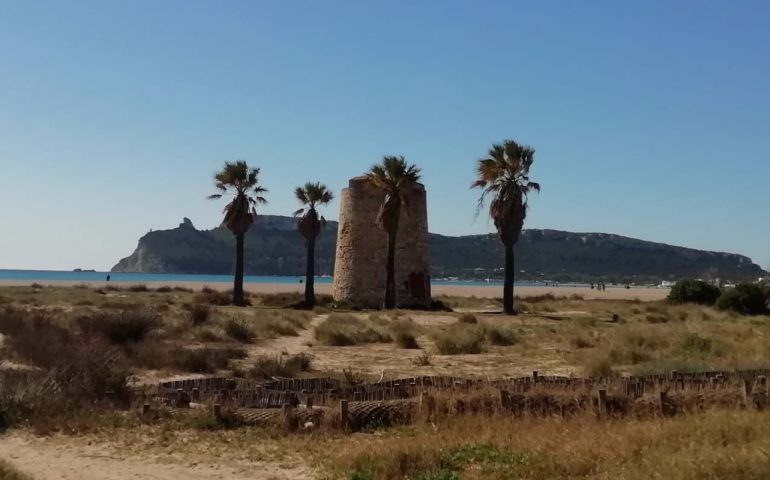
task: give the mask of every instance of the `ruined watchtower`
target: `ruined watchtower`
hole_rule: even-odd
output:
[[[386,258],[387,242],[386,233],[375,224],[379,209],[384,197],[384,193],[370,187],[364,176],[350,179],[348,188],[343,189],[341,195],[333,294],[336,301],[343,301],[360,307],[377,308],[383,303],[386,281]],[[408,194],[409,206],[402,209],[396,242],[395,269],[396,304],[402,307],[430,308],[430,285],[426,193],[423,185],[419,184]]]

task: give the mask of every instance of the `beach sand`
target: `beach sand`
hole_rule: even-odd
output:
[[[578,287],[562,286],[558,287],[530,286],[515,286],[515,295],[522,297],[538,296],[548,294],[560,297],[575,295],[580,295],[587,299],[603,299],[652,301],[664,299],[668,294],[669,290],[664,288],[633,288],[629,289],[611,287],[604,291],[593,290],[588,287]],[[444,284],[431,286],[433,298],[441,295],[462,297],[497,298],[502,297],[502,287],[498,285],[489,286],[449,285]],[[304,284],[297,282],[296,284],[284,283],[247,283],[243,286],[248,292],[256,294],[268,294],[294,292],[304,292]],[[207,287],[219,290],[227,290],[233,288],[231,283],[217,282],[205,284],[200,282],[142,282],[150,288],[155,288],[163,286],[182,287],[198,290]],[[37,283],[48,286],[65,286],[86,285],[97,288],[109,285],[121,287],[127,287],[133,284],[129,282],[108,282],[56,281],[38,281]],[[35,282],[27,280],[0,280],[0,286],[28,286]],[[320,294],[332,294],[332,284],[328,283],[315,284],[315,293]]]

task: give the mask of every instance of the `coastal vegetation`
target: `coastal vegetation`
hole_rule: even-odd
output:
[[[712,305],[721,310],[727,310],[746,315],[758,315],[770,313],[767,301],[770,294],[770,288],[764,284],[754,283],[742,283],[721,289],[706,282],[697,280],[683,280],[676,283],[672,288],[668,296],[668,300],[674,303],[693,303],[705,305]]]
[[[295,196],[304,207],[294,212],[295,217],[300,216],[297,223],[297,227],[301,235],[305,238],[306,246],[305,292],[304,307],[312,309],[315,305],[314,281],[315,277],[315,250],[316,240],[326,222],[325,218],[319,214],[316,207],[322,205],[326,205],[333,200],[333,193],[323,184],[307,182],[304,186],[295,188]]]
[[[504,248],[503,312],[507,314],[515,314],[514,303],[514,283],[515,275],[514,246],[520,237],[527,213],[527,196],[531,191],[540,192],[540,185],[529,178],[529,171],[534,161],[534,149],[506,139],[502,144],[494,144],[486,157],[477,161],[477,178],[471,187],[483,189],[478,204],[479,210],[483,208],[487,195],[492,195],[492,199],[489,203],[489,214],[493,221]]]
[[[232,194],[233,198],[225,207],[223,224],[236,238],[236,252],[233,294],[233,304],[240,306],[245,305],[243,285],[244,269],[244,237],[254,223],[257,215],[256,206],[267,202],[263,196],[268,190],[259,185],[258,178],[260,169],[250,167],[245,161],[240,160],[233,162],[225,162],[224,168],[214,176],[215,186],[220,193],[210,195],[208,199],[219,199],[226,194]]]
[[[381,164],[373,165],[366,174],[366,178],[372,187],[382,191],[385,195],[377,216],[377,225],[384,230],[387,236],[386,267],[386,284],[383,305],[384,309],[393,309],[396,305],[395,278],[395,261],[396,241],[402,209],[409,209],[409,195],[420,179],[420,169],[413,165],[408,164],[403,156],[384,156]]]
[[[501,304],[501,299],[445,297],[457,312],[351,312],[329,306],[319,313],[266,306],[296,300],[282,295],[253,295],[249,307],[199,303],[201,292],[184,289],[66,287],[0,287],[0,352],[4,361],[0,374],[0,425],[18,435],[68,432],[57,441],[79,446],[91,442],[143,456],[174,449],[167,462],[188,464],[209,448],[217,452],[216,464],[259,452],[261,462],[290,458],[313,468],[319,478],[605,478],[648,478],[664,470],[668,478],[764,478],[770,469],[764,457],[753,452],[768,448],[765,411],[716,407],[692,411],[673,418],[599,419],[589,410],[569,418],[517,417],[493,407],[497,397],[438,397],[451,412],[466,411],[407,426],[373,426],[378,435],[352,435],[322,428],[310,435],[294,435],[278,427],[242,426],[226,411],[219,420],[211,416],[209,404],[187,410],[153,403],[151,413],[143,416],[141,404],[131,403],[136,388],[153,388],[160,379],[203,374],[268,381],[278,378],[332,377],[351,384],[420,375],[450,375],[484,379],[540,373],[582,377],[760,368],[770,366],[770,318],[696,303],[626,300],[588,300],[550,295],[517,298],[517,318],[484,313]],[[697,462],[683,461],[679,455],[700,455]],[[248,334],[228,335],[233,324]],[[40,438],[36,448],[45,448],[48,440]],[[640,458],[638,446],[651,445]]]

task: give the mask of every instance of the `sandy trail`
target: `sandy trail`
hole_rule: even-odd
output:
[[[265,461],[256,462],[229,462],[225,465],[207,460],[199,462],[170,455],[166,458],[147,455],[134,457],[116,452],[103,445],[88,445],[84,440],[76,438],[38,437],[21,433],[15,433],[9,436],[0,437],[0,457],[17,469],[37,480],[74,480],[89,479],[112,480],[169,480],[186,479],[190,480],[219,479],[309,480],[314,478],[307,467],[294,461],[290,464]]]

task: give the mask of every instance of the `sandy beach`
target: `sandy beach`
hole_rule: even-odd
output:
[[[663,288],[609,288],[605,291],[592,290],[588,287],[576,287],[562,286],[558,287],[530,286],[517,286],[514,293],[520,297],[537,296],[550,293],[555,296],[561,297],[575,295],[580,295],[587,299],[602,299],[654,301],[664,299],[670,290]],[[502,287],[498,285],[489,286],[449,285],[432,285],[432,295],[436,297],[442,295],[468,297],[493,298],[502,296]],[[282,283],[246,283],[244,287],[248,292],[258,294],[266,294],[296,292],[304,292],[304,285],[299,283],[294,284]],[[149,287],[154,288],[165,286],[190,288],[196,290],[207,287],[219,290],[227,290],[233,287],[231,283],[217,282],[205,284],[198,282],[142,282]],[[48,286],[65,286],[86,285],[97,288],[109,285],[121,287],[127,287],[133,284],[128,282],[40,281],[38,283]],[[27,280],[0,280],[0,287],[7,286],[28,286],[34,282]],[[328,283],[314,285],[317,294],[331,294],[333,285]]]

